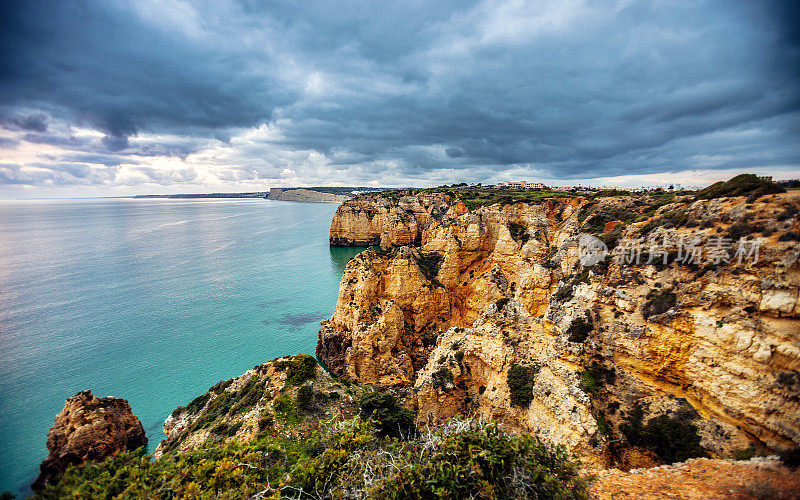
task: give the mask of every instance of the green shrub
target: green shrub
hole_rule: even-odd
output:
[[[191,401],[188,405],[187,408],[189,412],[194,413],[202,409],[206,404],[210,398],[210,394],[205,393]]]
[[[700,438],[697,427],[688,421],[666,415],[661,415],[650,419],[646,424],[642,424],[644,411],[638,403],[633,409],[626,422],[621,425],[620,429],[630,444],[647,448],[654,452],[665,463],[681,462],[691,458],[707,456],[700,444]]]
[[[739,239],[747,236],[755,232],[757,232],[754,226],[746,222],[732,224],[728,229],[729,233],[729,237],[735,244]]]
[[[507,297],[503,297],[495,302],[495,305],[499,313],[508,303],[511,299]]]
[[[596,419],[597,424],[598,428],[598,432],[603,435],[609,435],[610,431],[610,427],[607,419],[605,413],[601,411],[598,415]]]
[[[236,395],[237,400],[230,411],[235,414],[243,411],[253,406],[263,397],[265,390],[264,384],[260,380],[255,374],[248,382]]]
[[[733,455],[735,460],[740,461],[749,460],[757,456],[765,456],[766,454],[763,448],[758,448],[751,442],[747,448],[738,449],[733,451]]]
[[[792,217],[798,213],[799,209],[793,205],[788,205],[785,209],[776,216],[776,220],[780,222],[787,220]]]
[[[600,385],[594,373],[590,371],[586,370],[581,372],[580,373],[580,384],[582,388],[585,392],[592,393],[599,389]]]
[[[507,373],[507,382],[509,387],[511,404],[515,406],[524,407],[528,407],[533,398],[532,392],[538,370],[538,366],[528,365],[524,365],[513,363]]]
[[[529,240],[530,236],[528,232],[527,227],[521,224],[516,223],[512,222],[508,222],[507,226],[511,236],[515,241],[525,244]]]
[[[233,381],[233,379],[227,379],[229,380],[224,380],[220,381],[211,388],[211,392],[217,393],[218,394],[225,390],[228,386],[230,386]]]
[[[442,367],[432,374],[432,384],[434,388],[444,390],[448,388],[453,382],[453,375],[446,367]]]
[[[441,263],[444,259],[443,255],[437,252],[433,252],[429,253],[420,253],[416,260],[419,268],[423,275],[429,280],[433,280],[437,277]]]
[[[576,342],[580,343],[585,341],[594,328],[591,317],[588,311],[586,311],[584,316],[579,316],[573,319],[567,330],[568,340],[571,342]]]
[[[411,411],[401,407],[394,396],[388,393],[380,392],[362,394],[360,401],[360,414],[362,419],[375,419],[378,434],[384,436],[407,437],[415,433],[414,415]]]
[[[154,461],[138,452],[125,453],[80,466],[70,466],[57,484],[52,484],[35,498],[346,498],[362,495],[369,498],[585,498],[587,481],[579,476],[579,463],[561,447],[548,446],[529,436],[514,436],[499,429],[496,425],[475,421],[453,421],[409,441],[376,438],[369,422],[356,419],[325,422],[310,433],[288,438],[261,433],[253,442],[241,443],[234,440],[226,444],[209,441],[196,450],[171,454]],[[230,433],[234,425],[224,430]]]
[[[316,378],[316,371],[317,363],[315,358],[309,355],[301,354],[293,357],[289,363],[287,375],[287,382],[291,384],[298,385],[302,384],[308,380],[312,380]]]
[[[677,297],[675,293],[667,289],[662,290],[656,289],[651,289],[648,293],[642,311],[645,318],[655,315],[663,314],[675,306],[677,302]]]
[[[752,174],[740,174],[725,182],[718,182],[696,193],[696,199],[711,199],[724,197],[743,196],[749,196],[748,202],[756,201],[754,200],[766,194],[780,193],[787,192],[784,188],[770,181],[763,180]]]
[[[515,437],[504,432],[494,425],[481,427],[477,426],[448,435],[437,447],[426,450],[408,467],[402,469],[381,486],[375,493],[375,497],[393,499],[418,498],[557,498],[562,499],[583,498],[586,486],[584,480],[580,479],[578,462],[561,448],[549,447],[529,436]]]
[[[778,237],[778,241],[784,242],[787,241],[800,241],[800,232],[787,232],[783,234],[782,234]]]
[[[296,404],[298,408],[302,409],[306,409],[310,406],[313,399],[313,389],[311,385],[302,385],[298,390],[296,397]]]

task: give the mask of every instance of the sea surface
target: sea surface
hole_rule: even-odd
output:
[[[235,377],[254,366],[286,354],[314,353],[320,320],[332,314],[344,265],[360,249],[329,248],[328,231],[336,204],[310,204],[253,199],[210,200],[128,199],[84,200],[0,201],[0,490],[22,494],[38,473],[38,464],[47,456],[46,435],[65,399],[86,388],[98,396],[127,398],[145,428],[151,452],[163,437],[161,424],[174,408],[187,403],[220,380]]]

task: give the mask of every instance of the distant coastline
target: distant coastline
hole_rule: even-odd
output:
[[[365,187],[350,187],[300,187],[272,188],[268,191],[233,193],[189,193],[167,194],[136,195],[132,198],[141,199],[211,199],[262,198],[281,201],[316,202],[339,203],[359,193],[382,191],[385,188]]]

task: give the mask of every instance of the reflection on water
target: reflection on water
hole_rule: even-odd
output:
[[[368,247],[338,247],[330,246],[330,253],[331,261],[333,265],[335,273],[340,280],[342,276],[345,268],[351,258],[365,250]]]

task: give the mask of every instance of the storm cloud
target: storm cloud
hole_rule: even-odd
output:
[[[426,184],[464,180],[478,182],[517,176],[564,180],[738,169],[796,176],[800,165],[800,18],[792,2],[684,1],[622,1],[614,2],[404,2],[400,4],[320,2],[226,2],[192,3],[72,1],[0,4],[0,164],[6,164],[0,183],[134,185],[260,186],[288,184]]]

